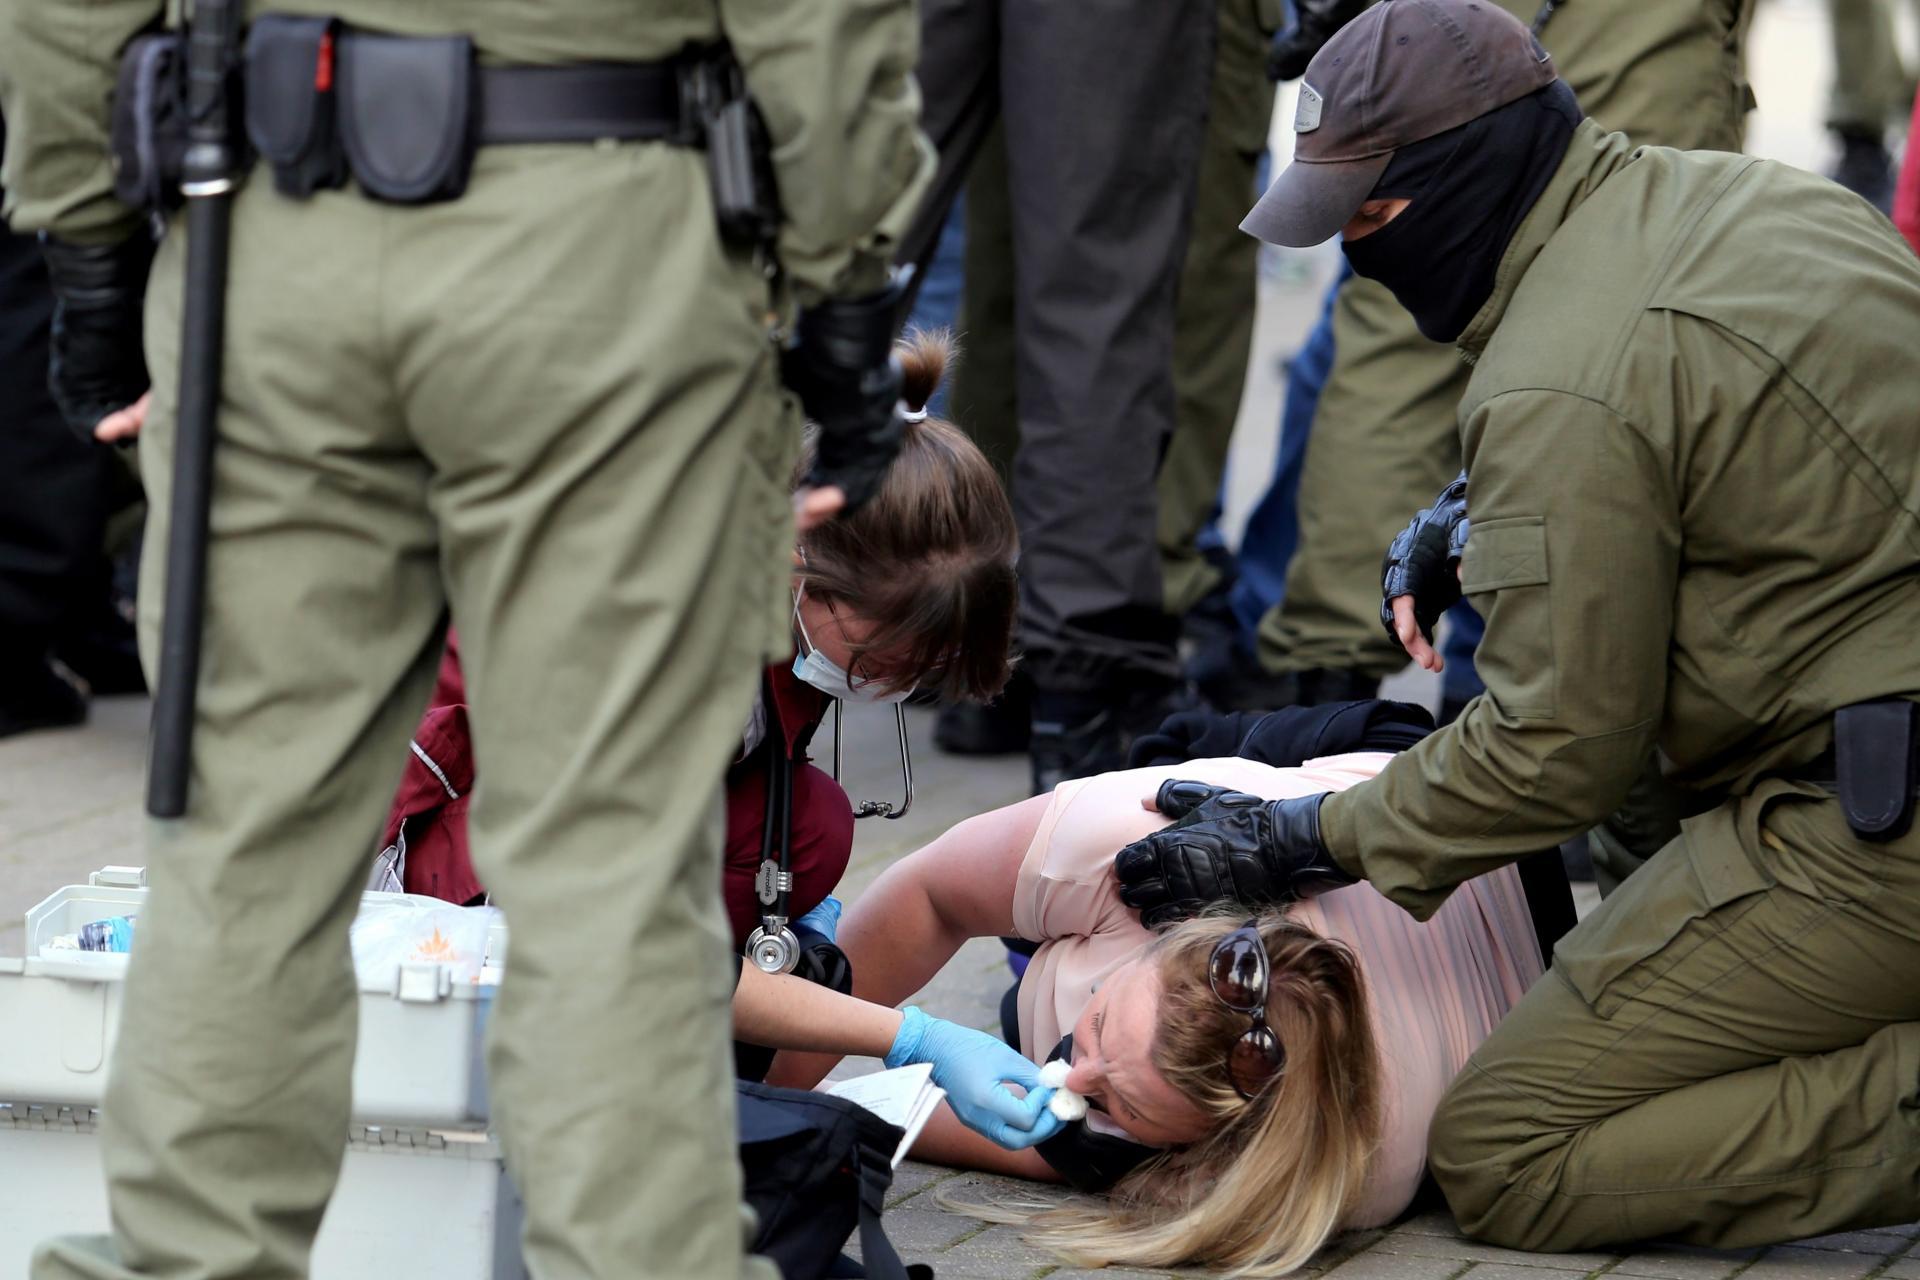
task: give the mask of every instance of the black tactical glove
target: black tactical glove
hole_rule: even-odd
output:
[[[1174,780],[1161,784],[1155,806],[1177,822],[1127,846],[1115,858],[1123,903],[1141,912],[1142,923],[1151,929],[1193,915],[1215,902],[1228,900],[1255,907],[1284,903],[1329,888],[1353,883],[1353,878],[1338,867],[1320,839],[1319,808],[1326,794],[1272,801],[1202,782]]]
[[[49,383],[55,403],[70,427],[90,443],[99,420],[134,403],[148,389],[149,379],[144,360],[142,314],[145,289],[154,246],[148,235],[138,233],[114,246],[74,245],[43,232],[40,241],[55,296],[51,333]]]
[[[1391,602],[1398,596],[1412,595],[1416,623],[1431,644],[1438,619],[1462,597],[1457,569],[1470,533],[1467,505],[1467,478],[1464,472],[1445,489],[1432,507],[1420,511],[1392,542],[1383,561],[1381,619],[1389,637],[1399,644]]]
[[[1277,34],[1270,47],[1267,60],[1267,75],[1275,82],[1297,79],[1304,74],[1312,58],[1337,31],[1366,8],[1372,0],[1293,0],[1294,23]]]
[[[905,426],[899,411],[901,371],[893,352],[896,315],[905,280],[898,278],[885,289],[862,298],[827,300],[801,313],[795,342],[783,355],[783,380],[799,397],[806,413],[820,428],[816,455],[804,483],[811,487],[837,486],[845,492],[848,513],[873,497],[898,451]]]

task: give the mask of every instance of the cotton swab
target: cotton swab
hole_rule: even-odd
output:
[[[1066,1088],[1066,1082],[1072,1065],[1064,1059],[1056,1059],[1045,1064],[1040,1070],[1040,1080],[1043,1085],[1055,1090],[1049,1101],[1049,1110],[1062,1121],[1071,1122],[1082,1119],[1088,1111],[1088,1099]]]

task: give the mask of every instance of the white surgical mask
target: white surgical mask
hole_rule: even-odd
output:
[[[796,655],[792,668],[795,677],[833,698],[849,702],[875,704],[894,704],[905,700],[912,692],[911,688],[883,694],[877,682],[867,682],[857,686],[853,684],[849,673],[831,660],[811,641],[799,610],[800,593],[796,593],[794,608],[795,624],[806,652]]]

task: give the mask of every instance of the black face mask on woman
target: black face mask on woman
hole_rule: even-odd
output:
[[[1095,1192],[1105,1191],[1141,1164],[1158,1154],[1158,1150],[1123,1138],[1095,1131],[1082,1119],[1067,1124],[1059,1133],[1034,1148],[1051,1167],[1077,1189]],[[1073,1061],[1073,1037],[1068,1033],[1047,1058]]]
[[[1367,199],[1407,198],[1410,204],[1388,224],[1357,240],[1343,241],[1342,249],[1356,274],[1385,285],[1414,317],[1421,333],[1433,341],[1451,342],[1461,334],[1492,293],[1497,265],[1513,234],[1561,162],[1581,113],[1573,94],[1563,81],[1556,82],[1449,131],[1399,148]]]

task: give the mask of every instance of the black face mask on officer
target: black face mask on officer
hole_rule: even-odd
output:
[[[1582,116],[1575,97],[1562,80],[1448,131],[1399,148],[1367,199],[1405,199],[1411,202],[1388,225],[1341,246],[1355,273],[1385,285],[1414,317],[1421,334],[1434,341],[1451,342],[1461,334],[1492,293],[1497,266],[1513,234],[1565,156],[1572,132]]]

